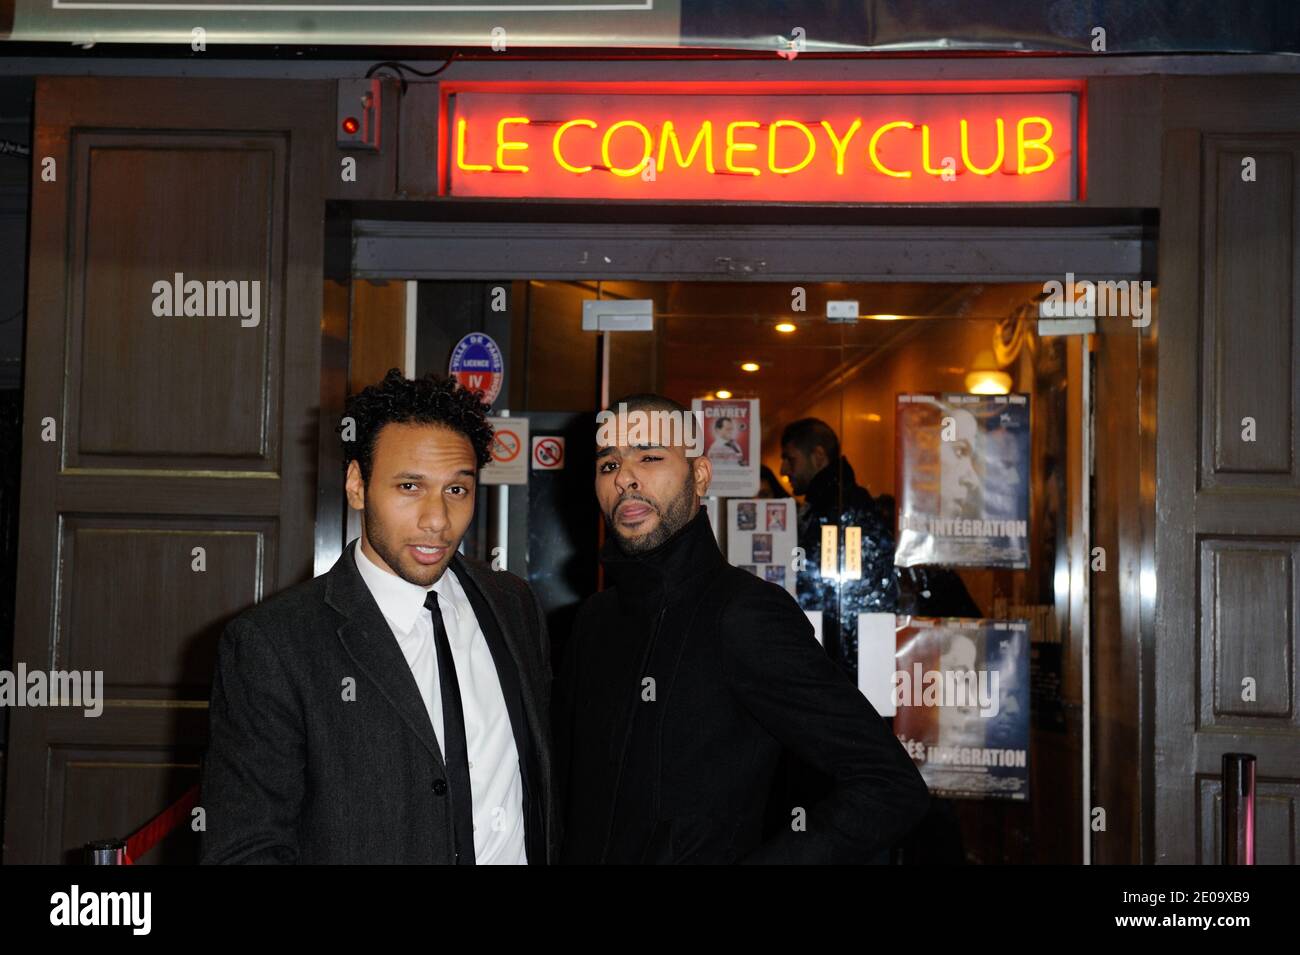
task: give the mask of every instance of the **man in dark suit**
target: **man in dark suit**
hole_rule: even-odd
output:
[[[710,484],[711,464],[691,442],[629,422],[622,428],[603,428],[597,439],[595,490],[610,533],[602,558],[610,586],[582,605],[556,687],[557,767],[566,806],[562,861],[574,863],[862,862],[901,839],[926,811],[928,789],[905,751],[848,675],[818,645],[806,616],[785,589],[726,563],[699,500]],[[782,751],[790,751],[834,778],[830,791],[816,803],[786,806],[786,827],[764,840],[764,807]],[[685,408],[661,396],[637,394],[611,406],[629,414],[689,415]]]
[[[455,553],[473,515],[478,468],[488,461],[492,432],[479,397],[435,375],[412,381],[393,368],[382,382],[349,399],[343,428],[349,506],[363,512],[363,530],[327,574],[284,591],[235,618],[221,638],[210,706],[210,743],[203,767],[201,803],[207,812],[201,861],[276,863],[545,863],[553,861],[559,838],[549,742],[551,672],[543,613],[531,590],[517,577]]]

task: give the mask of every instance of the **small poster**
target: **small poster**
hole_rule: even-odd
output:
[[[526,485],[528,480],[529,442],[529,423],[527,418],[499,417],[489,417],[488,421],[493,428],[493,440],[490,448],[491,460],[480,469],[479,482],[484,485]]]
[[[937,796],[1022,801],[1028,799],[1028,768],[1030,675],[1028,622],[955,618],[910,618],[896,634],[895,670],[892,681],[893,725],[895,734],[915,762],[932,793]]]
[[[733,499],[728,501],[728,522],[727,549],[729,562],[787,590],[791,595],[795,595],[795,575],[790,567],[797,543],[797,529],[795,521],[795,501],[791,499]]]
[[[897,396],[898,529],[895,565],[905,567],[928,564],[990,567],[1027,568],[1029,564],[1028,534],[1030,495],[1030,415],[1027,395],[907,394]]]
[[[711,462],[713,475],[709,490],[711,497],[752,497],[759,490],[760,440],[759,400],[755,399],[694,399],[691,406],[697,421],[702,422],[704,438],[704,454]]]

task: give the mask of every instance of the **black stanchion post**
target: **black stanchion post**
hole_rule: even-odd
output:
[[[1255,865],[1255,755],[1242,753],[1225,753],[1223,757],[1222,790],[1221,864],[1226,865]]]

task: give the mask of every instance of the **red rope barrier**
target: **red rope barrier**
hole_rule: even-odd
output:
[[[134,864],[134,860],[142,857],[167,835],[179,826],[198,803],[200,787],[197,783],[189,789],[175,802],[127,838],[124,857],[125,864]]]

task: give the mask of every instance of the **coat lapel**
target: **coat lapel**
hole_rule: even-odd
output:
[[[426,708],[411,670],[394,637],[392,631],[356,567],[354,550],[358,543],[354,540],[345,550],[329,573],[326,588],[326,602],[347,619],[336,632],[345,650],[364,674],[376,685],[401,718],[430,751],[440,766],[444,766],[441,750]]]

